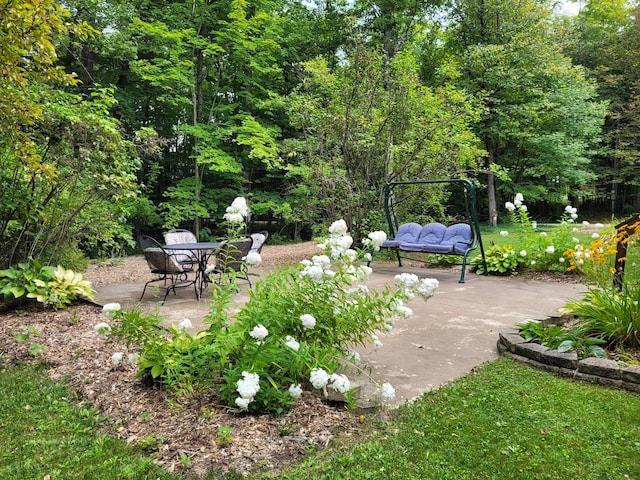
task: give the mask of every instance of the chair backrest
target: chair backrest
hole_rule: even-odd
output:
[[[424,226],[421,230],[415,243],[424,244],[438,244],[442,242],[446,234],[447,228],[444,224],[433,222]]]
[[[259,232],[250,234],[252,240],[252,244],[250,250],[252,252],[260,253],[264,244],[268,240],[269,232],[265,230]]]
[[[470,247],[473,242],[473,234],[470,225],[465,223],[458,223],[447,227],[442,243],[445,244],[449,244],[453,245],[457,253],[464,253]]]
[[[194,233],[188,230],[184,229],[174,229],[165,233],[164,238],[166,244],[189,243],[194,243],[198,241]]]
[[[399,225],[398,231],[394,239],[395,241],[400,242],[415,242],[422,228],[420,224],[413,222]]]
[[[163,274],[175,274],[184,273],[185,271],[181,265],[176,261],[175,257],[162,248],[160,247],[150,247],[142,251],[152,272],[152,273]]]
[[[140,235],[138,238],[138,243],[142,251],[146,250],[148,248],[157,247],[161,247],[161,244],[156,240],[152,237],[148,235]]]
[[[243,259],[247,256],[253,243],[251,238],[246,238],[248,239],[228,242],[224,242],[216,254],[216,269],[221,272],[230,272],[228,271],[242,272],[246,272],[246,265]]]
[[[195,234],[188,230],[184,229],[174,229],[165,233],[164,238],[167,245],[182,243],[194,243],[198,241]],[[196,260],[192,252],[188,250],[175,250],[172,252],[177,261],[181,263],[195,263]]]

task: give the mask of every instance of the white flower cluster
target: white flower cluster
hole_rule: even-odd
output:
[[[300,343],[297,341],[291,336],[287,335],[285,339],[285,345],[295,351],[298,351],[300,347]]]
[[[257,343],[260,344],[262,343],[264,339],[268,336],[268,331],[266,327],[265,328],[262,324],[258,324],[260,325],[255,326],[249,334],[252,338],[256,339]]]
[[[244,197],[236,197],[232,203],[228,208],[227,206],[226,212],[223,217],[227,222],[234,223],[241,223],[245,221],[249,214],[249,210],[248,206]]]
[[[383,231],[375,231],[369,233],[367,238],[362,240],[363,246],[372,248],[376,251],[380,251],[380,246],[386,241],[387,237],[386,233]],[[367,260],[370,260],[370,258],[366,257]]]
[[[314,316],[310,314],[304,314],[300,316],[300,320],[305,330],[313,329],[314,328],[316,324],[316,320]]]
[[[111,361],[112,367],[114,370],[118,368],[124,358],[124,352],[116,352],[112,354]],[[133,365],[136,366],[141,356],[137,353],[130,353],[127,357],[128,361]]]
[[[259,382],[259,375],[255,373],[251,373],[243,370],[242,375],[243,377],[236,382],[237,387],[236,389],[240,395],[235,401],[236,405],[242,410],[247,410],[249,405],[254,399],[255,396],[260,389]]]
[[[430,278],[426,278],[420,281],[417,275],[408,273],[403,273],[395,276],[395,278],[400,284],[400,289],[405,297],[410,300],[417,295],[426,300],[432,296],[439,285],[439,283],[436,279]]]
[[[350,382],[347,376],[343,374],[328,374],[323,368],[313,368],[310,374],[310,381],[314,388],[319,389],[331,388],[341,393],[347,393],[351,387]]]
[[[111,319],[114,319],[121,310],[121,305],[118,303],[108,303],[103,306],[103,307],[102,311],[105,316]]]
[[[193,325],[190,319],[186,318],[184,319],[183,319],[178,323],[177,328],[178,330],[183,331],[193,327]]]
[[[318,245],[321,250],[325,251],[328,256],[333,260],[339,260],[343,259],[347,260],[355,258],[357,254],[351,247],[353,243],[353,238],[348,234],[346,222],[342,219],[334,222],[329,228],[329,232],[330,236],[323,242]]]
[[[391,400],[391,399],[395,398],[395,392],[396,394],[394,387],[389,383],[384,383],[381,387],[381,396],[385,399]]]
[[[331,270],[331,261],[328,256],[324,255],[313,256],[311,261],[305,259],[301,262],[305,267],[300,273],[299,275],[308,277],[317,283],[319,283],[326,279],[331,278],[335,275],[335,272]]]
[[[566,214],[570,217],[566,222],[571,223],[578,218],[577,209],[576,207],[572,207],[571,205],[567,205],[564,210]]]
[[[249,252],[247,256],[243,257],[244,262],[245,262],[248,267],[251,267],[259,265],[262,261],[261,256],[258,252],[252,251],[254,252]]]
[[[525,212],[528,210],[526,206],[526,205],[523,204],[524,199],[522,194],[521,193],[517,193],[514,198],[514,202],[505,202],[505,207],[509,212],[513,212],[517,209],[523,212]]]
[[[93,328],[96,335],[99,336],[104,336],[108,335],[111,331],[111,327],[108,323],[104,322],[99,322],[101,323],[95,324]]]

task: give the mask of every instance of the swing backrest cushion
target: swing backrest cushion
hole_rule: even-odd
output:
[[[473,239],[472,231],[470,225],[465,223],[458,223],[447,227],[444,237],[442,241],[442,245],[449,245],[452,251],[463,256],[471,246]]]
[[[422,227],[416,239],[412,241],[404,241],[400,243],[399,247],[401,250],[417,252],[428,252],[447,253],[447,247],[441,247],[442,242],[447,229],[445,225],[436,222],[432,222]]]
[[[417,239],[423,227],[417,223],[411,222],[399,226],[396,236],[392,239],[385,241],[382,245],[382,247],[391,248],[397,247],[400,243],[411,242],[415,242]]]

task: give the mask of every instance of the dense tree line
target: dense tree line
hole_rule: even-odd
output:
[[[136,235],[180,226],[195,230],[202,239],[217,235],[224,208],[239,194],[249,199],[253,223],[289,239],[312,234],[316,226],[343,217],[356,235],[373,228],[385,228],[381,196],[384,183],[397,179],[465,177],[475,180],[482,195],[481,213],[487,221],[498,222],[504,201],[521,191],[540,214],[552,216],[569,201],[619,216],[637,211],[639,205],[637,171],[640,152],[640,26],[638,4],[619,0],[585,1],[576,17],[559,16],[549,0],[376,0],[189,0],[93,0],[0,1],[0,267],[31,258],[72,264],[84,256],[110,255],[133,249]],[[442,201],[440,192],[411,192],[413,211]]]

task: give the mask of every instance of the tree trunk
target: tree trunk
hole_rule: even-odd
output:
[[[488,153],[487,162],[487,189],[488,199],[489,221],[489,225],[496,227],[498,220],[498,215],[495,184],[495,175],[492,167],[494,163],[494,146],[491,139],[487,138],[485,141],[485,146]]]

